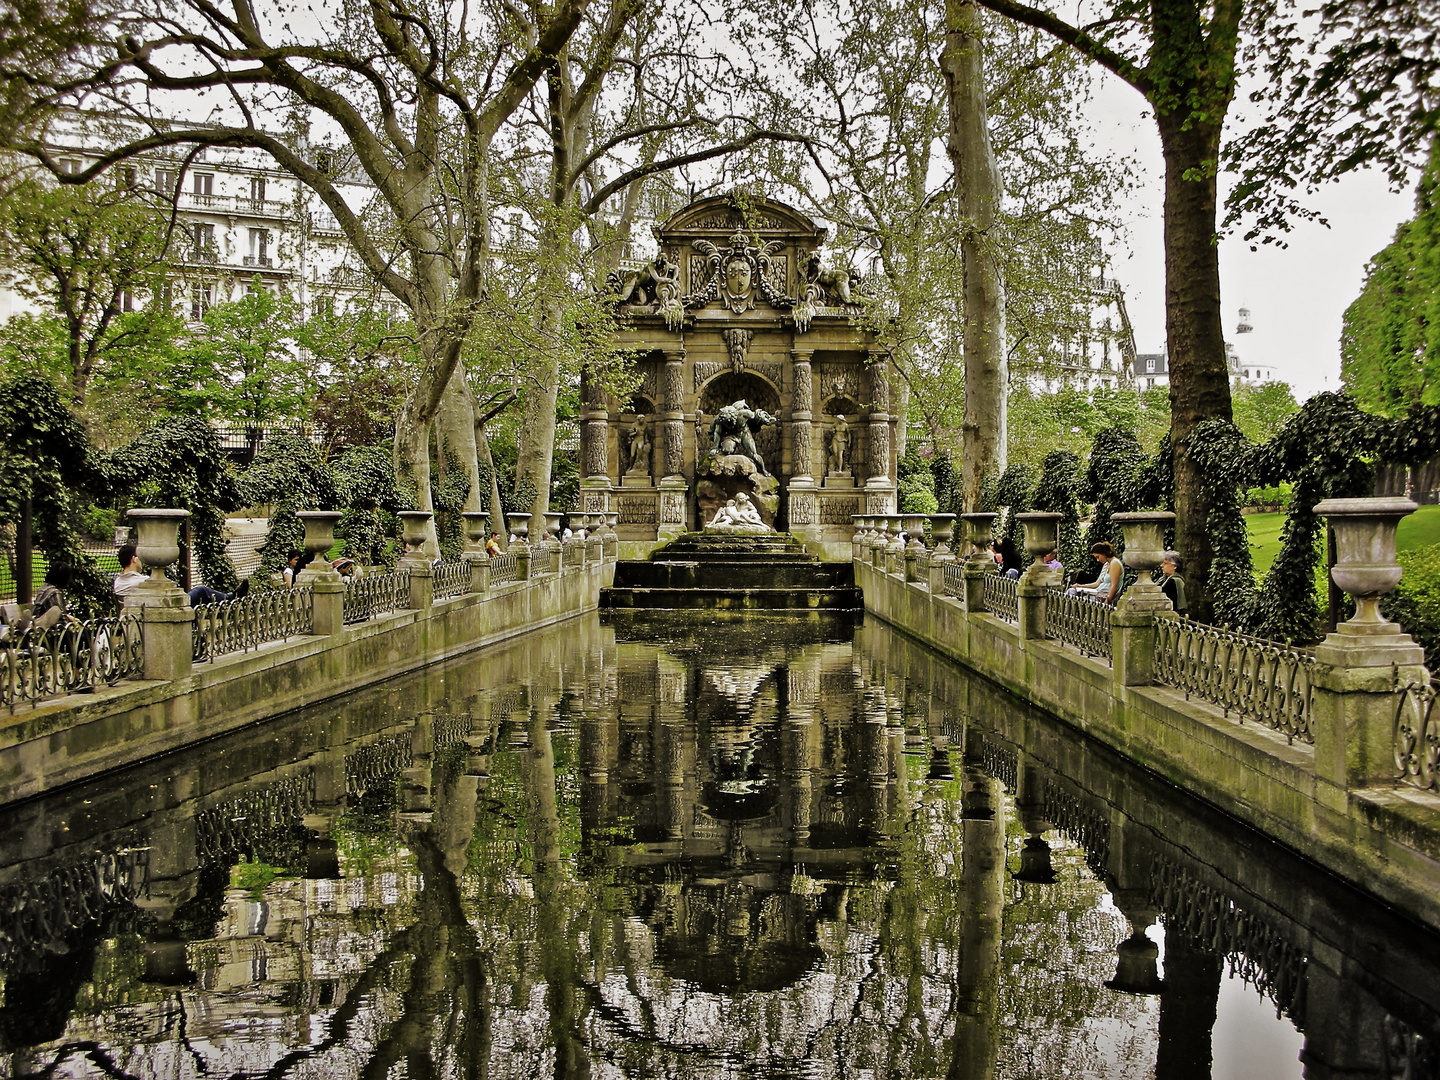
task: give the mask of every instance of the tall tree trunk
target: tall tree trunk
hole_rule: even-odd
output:
[[[955,985],[955,1025],[948,1076],[951,1080],[993,1080],[997,1061],[997,1027],[1005,876],[1005,815],[999,784],[975,764],[966,764],[965,816],[961,842],[962,862],[959,886],[963,899],[964,922],[960,934]],[[987,819],[981,816],[986,808],[993,814]]]
[[[465,474],[468,482],[467,494],[461,509],[465,511],[479,511],[482,505],[475,431],[475,417],[474,398],[467,381],[464,361],[458,363],[442,398],[436,424],[438,459],[443,477],[451,467],[451,460]],[[439,554],[437,546],[436,552],[426,552],[433,558]]]
[[[988,128],[980,12],[972,0],[946,0],[946,34],[941,63],[948,89],[950,126],[947,148],[956,176],[960,210],[964,227],[962,243],[965,404],[962,431],[962,495],[965,512],[977,511],[984,477],[1005,468],[1008,377],[1003,285],[989,234],[998,213],[1002,189]]]
[[[1219,125],[1198,123],[1184,110],[1164,114],[1156,111],[1166,165],[1165,228],[1167,345],[1169,358],[1177,548],[1184,559],[1194,617],[1209,621],[1213,601],[1208,582],[1213,554],[1207,532],[1208,507],[1200,468],[1189,455],[1189,435],[1200,422],[1213,418],[1232,419],[1231,389],[1223,335],[1216,222],[1217,197],[1214,167],[1219,141]]]
[[[542,230],[541,250],[544,263],[539,274],[540,338],[545,344],[534,357],[524,395],[524,411],[517,456],[515,491],[517,512],[531,512],[531,538],[541,535],[537,530],[549,508],[549,493],[553,461],[562,323],[568,315],[562,292],[567,286],[563,276],[570,265],[569,253],[574,236],[566,235],[562,208],[551,206],[549,218]]]

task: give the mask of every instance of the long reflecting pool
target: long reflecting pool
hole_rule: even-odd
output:
[[[899,1077],[1418,1078],[1440,1076],[1440,944],[1434,936],[877,623],[772,621],[606,625],[591,617],[5,812],[0,834],[0,1076],[78,1077]]]

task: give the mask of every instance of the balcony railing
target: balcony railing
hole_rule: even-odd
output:
[[[268,268],[273,266],[273,258],[263,255],[249,255],[244,257],[243,262],[246,267],[259,267]]]

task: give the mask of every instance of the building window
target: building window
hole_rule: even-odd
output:
[[[271,265],[271,260],[268,253],[270,234],[269,230],[251,228],[249,232],[250,254],[245,261],[246,266],[267,267]]]
[[[210,199],[213,195],[213,189],[214,173],[195,172],[193,176],[193,192],[197,199]]]
[[[173,197],[179,185],[179,175],[177,170],[157,168],[155,172],[155,189],[157,194],[167,198]]]
[[[83,167],[83,163],[82,159],[75,157],[63,157],[58,160],[59,171],[63,174],[69,175],[73,175],[82,171]]]
[[[128,289],[121,290],[119,301],[120,310],[124,312],[134,312],[134,300],[132,292]]]
[[[1146,357],[1146,369],[1147,373],[1155,371],[1155,357]]]
[[[197,322],[202,320],[212,304],[212,285],[197,285],[192,287],[191,302],[191,320]]]
[[[1156,380],[1153,378],[1148,378],[1147,381],[1147,389],[1151,389],[1155,388],[1156,384]]]
[[[217,257],[214,224],[197,223],[193,225],[194,235],[194,244],[196,260],[203,262],[215,262]]]
[[[250,180],[250,197],[252,201],[258,204],[263,204],[266,198],[266,179],[262,177],[252,177]]]

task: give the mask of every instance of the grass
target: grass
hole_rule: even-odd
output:
[[[1245,516],[1249,534],[1253,565],[1258,577],[1268,571],[1280,550],[1280,532],[1286,516],[1281,513],[1260,513]],[[1400,521],[1397,533],[1397,551],[1408,551],[1440,543],[1440,505],[1426,505]]]

